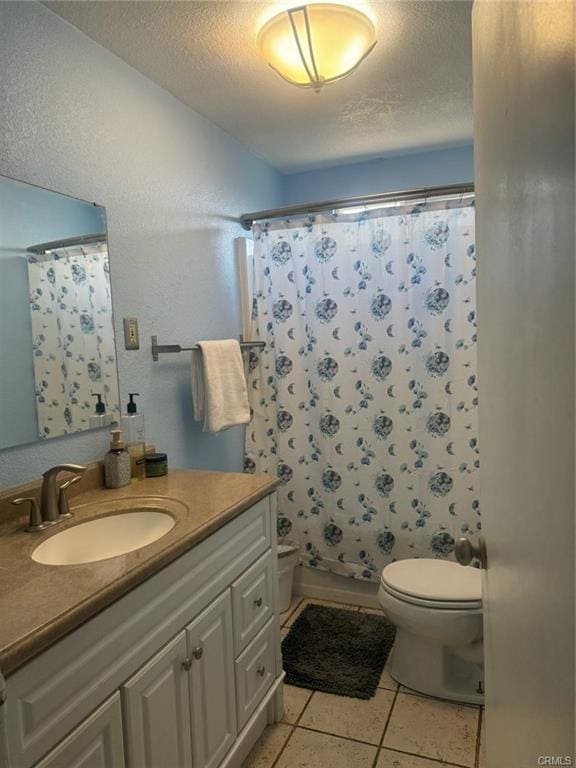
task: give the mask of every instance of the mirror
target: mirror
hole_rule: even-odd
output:
[[[119,418],[118,378],[113,323],[105,208],[6,177],[0,177],[0,448],[57,437],[108,424]]]

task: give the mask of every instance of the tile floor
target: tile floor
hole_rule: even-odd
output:
[[[337,696],[290,686],[284,686],[285,706],[283,721],[267,727],[245,762],[243,768],[454,768],[483,768],[481,736],[482,732],[482,710],[478,707],[447,702],[416,694],[399,686],[384,668],[376,695],[368,701]],[[287,613],[281,615],[282,635],[286,634],[297,615],[310,602],[358,610],[370,610],[351,605],[347,606],[322,600],[295,597]]]

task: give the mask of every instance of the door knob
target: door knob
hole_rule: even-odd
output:
[[[263,677],[266,671],[266,670],[264,665],[260,665],[257,669],[257,674],[262,677]]]
[[[263,603],[263,599],[262,597],[258,597],[258,598],[254,600],[254,605],[259,608],[260,607],[261,607]]]
[[[192,665],[192,659],[188,657],[182,662],[182,667],[185,671],[189,671],[191,669]]]
[[[195,659],[199,660],[203,655],[203,649],[200,645],[193,650],[193,655]]]
[[[478,545],[474,545],[469,539],[464,537],[459,539],[455,546],[455,554],[457,562],[464,566],[470,565],[474,559],[480,561],[481,568],[485,569],[487,566],[487,557],[485,543],[483,537],[479,537]]]

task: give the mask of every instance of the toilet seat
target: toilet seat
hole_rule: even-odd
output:
[[[481,601],[467,601],[429,600],[408,595],[394,590],[384,583],[382,583],[383,590],[388,594],[403,602],[422,607],[431,609],[444,610],[457,610],[461,611],[466,610],[481,610],[482,606]]]
[[[404,602],[429,608],[453,610],[473,610],[482,608],[482,584],[480,571],[475,568],[464,568],[454,562],[430,559],[410,559],[391,563],[383,569],[381,580],[382,588],[392,596]]]

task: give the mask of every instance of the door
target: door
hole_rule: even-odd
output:
[[[574,9],[571,2],[496,2],[476,0],[473,11],[473,44],[478,276],[478,328],[482,521],[488,558],[485,582],[486,747],[488,768],[529,768],[546,764],[574,765],[574,127]],[[544,762],[546,755],[557,762]]]
[[[125,718],[125,733],[129,768],[188,768],[192,765],[190,715],[188,687],[188,676],[189,662],[187,658],[185,632],[181,633],[158,653],[122,687],[122,696]]]
[[[228,590],[211,604],[186,630],[189,656],[191,660],[190,681],[190,695],[192,722],[192,743],[194,768],[215,768],[230,748],[236,737],[236,724],[232,614],[230,590]]]
[[[96,710],[38,764],[35,768],[124,768],[124,752],[122,732],[122,714],[119,694],[116,693]]]

